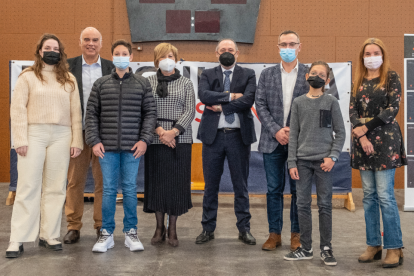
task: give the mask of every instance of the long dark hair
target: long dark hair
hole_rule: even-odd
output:
[[[21,74],[30,71],[34,71],[37,78],[43,82],[45,81],[42,74],[42,68],[44,67],[44,63],[40,54],[39,53],[43,46],[44,42],[50,39],[57,41],[59,46],[60,60],[55,66],[56,78],[57,82],[65,86],[66,83],[70,84],[73,92],[75,89],[75,83],[71,77],[69,71],[69,66],[67,62],[67,56],[65,52],[65,48],[63,44],[58,37],[53,34],[49,34],[45,33],[47,34],[43,34],[36,46],[35,57],[35,61],[33,65],[24,70]]]

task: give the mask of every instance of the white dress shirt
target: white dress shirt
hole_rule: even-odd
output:
[[[232,124],[228,123],[225,119],[225,116],[223,112],[221,112],[219,120],[218,128],[240,128],[240,121],[239,117],[237,113],[234,113],[235,119],[233,123]],[[227,70],[222,67],[223,77],[223,85],[226,77],[226,76],[224,73],[224,71],[232,71],[232,73],[229,77],[231,83],[233,75],[235,66],[231,67],[233,68]],[[233,93],[233,91],[230,91],[229,100],[230,103],[231,99],[231,95],[230,93]]]
[[[91,91],[92,87],[94,83],[97,79],[102,77],[101,59],[99,55],[97,62],[90,65],[86,63],[85,59],[84,58],[82,54],[82,79],[83,97],[83,101],[84,105],[83,106],[84,110],[83,123],[83,130],[85,127],[85,116],[86,112],[87,104]]]
[[[280,65],[282,78],[283,104],[284,118],[283,124],[283,127],[285,127],[290,111],[293,95],[293,91],[296,83],[298,72],[298,66],[299,62],[297,60],[297,63],[294,69],[289,73],[287,73],[283,67],[282,63],[282,61]]]

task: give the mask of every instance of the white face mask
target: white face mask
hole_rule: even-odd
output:
[[[168,58],[161,60],[159,63],[159,68],[163,71],[167,72],[171,72],[175,67],[175,65],[176,65],[174,60]]]
[[[383,61],[382,56],[371,56],[373,57],[368,57],[364,58],[364,64],[367,69],[375,70],[379,68],[383,63]]]

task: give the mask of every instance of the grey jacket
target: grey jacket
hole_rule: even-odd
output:
[[[270,153],[274,151],[279,144],[274,135],[283,127],[284,116],[283,99],[282,80],[280,64],[277,64],[262,71],[257,88],[255,99],[255,103],[258,117],[261,122],[261,135],[258,147],[258,151],[264,153]],[[299,62],[297,78],[293,93],[292,102],[297,97],[307,93],[309,90],[309,85],[305,77],[307,71],[307,67]],[[287,121],[288,126],[290,123],[290,112]]]
[[[117,151],[121,150],[128,151],[139,141],[144,140],[149,146],[152,141],[157,118],[157,111],[150,84],[148,80],[140,76],[134,75],[131,70],[120,79],[114,68],[111,74],[98,79],[94,84],[87,104],[85,136],[87,144],[91,147],[102,142],[106,151]]]

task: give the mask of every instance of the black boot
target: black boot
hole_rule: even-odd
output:
[[[214,232],[203,231],[196,239],[196,244],[201,244],[206,243],[211,240],[214,239]]]
[[[153,238],[151,239],[151,243],[152,245],[156,245],[162,242],[163,241],[165,241],[166,233],[166,229],[164,225],[164,215],[166,214],[159,212],[155,212],[156,219],[157,223],[157,225]]]
[[[244,232],[239,232],[239,239],[243,241],[245,243],[250,245],[254,245],[256,244],[256,240],[252,235],[249,230]]]
[[[168,236],[168,244],[174,247],[177,247],[179,243],[177,238],[176,227],[176,223],[178,216],[176,216],[170,215],[169,217]]]

